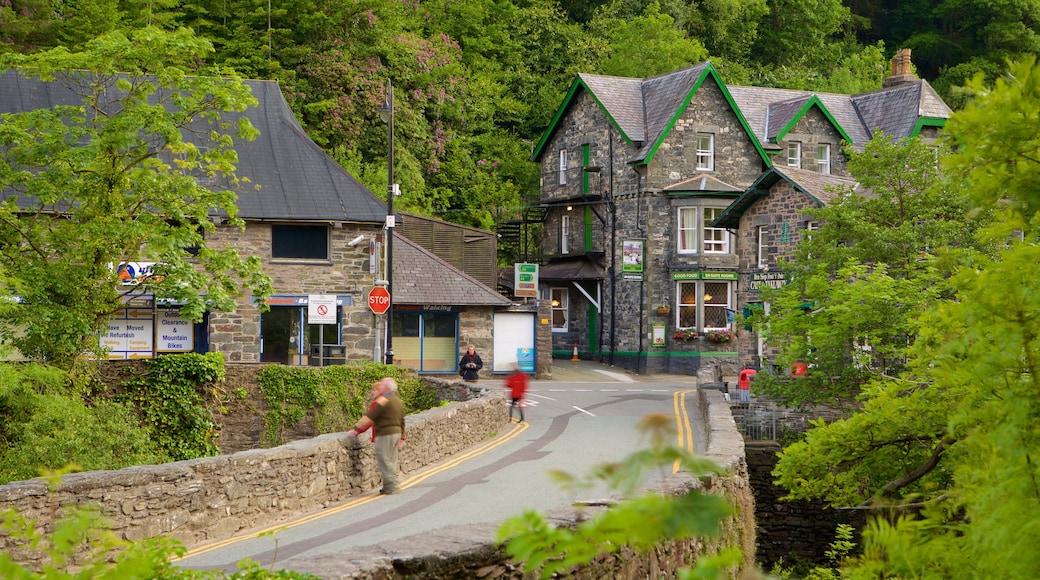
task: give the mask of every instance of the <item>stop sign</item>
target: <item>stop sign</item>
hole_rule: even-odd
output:
[[[386,288],[380,286],[376,286],[368,293],[368,304],[372,311],[377,314],[382,314],[386,313],[390,305],[390,295]]]

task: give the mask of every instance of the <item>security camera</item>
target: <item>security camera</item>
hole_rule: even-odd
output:
[[[365,235],[360,235],[349,242],[348,241],[348,246],[353,247],[357,245],[365,239]]]

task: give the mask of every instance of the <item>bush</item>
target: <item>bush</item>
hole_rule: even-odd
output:
[[[89,405],[78,396],[62,393],[66,374],[56,368],[37,365],[0,364],[0,484],[37,477],[44,470],[54,470],[73,462],[85,470],[116,469],[142,464],[161,463],[167,460],[163,453],[152,443],[146,430],[142,429],[131,409],[121,403],[100,399]]]
[[[368,397],[372,383],[389,376],[395,378],[399,385],[399,394],[408,414],[430,409],[437,404],[436,395],[414,375],[401,368],[374,363],[362,363],[317,368],[274,365],[265,366],[260,373],[259,382],[268,410],[265,418],[264,445],[283,444],[285,431],[295,426],[307,416],[308,412],[313,412],[316,429],[320,434],[348,430],[368,410]]]
[[[173,460],[180,460],[217,455],[219,451],[216,445],[217,429],[202,397],[207,384],[223,381],[225,374],[223,358],[220,353],[186,353],[161,356],[148,362],[148,374],[122,383],[124,391],[116,400],[133,404],[158,447]]]

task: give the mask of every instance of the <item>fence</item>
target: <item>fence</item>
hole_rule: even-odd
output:
[[[754,441],[763,440],[768,441],[775,440],[777,435],[778,413],[774,405],[759,405],[752,402],[745,405],[734,405],[732,409],[735,422],[745,441]]]

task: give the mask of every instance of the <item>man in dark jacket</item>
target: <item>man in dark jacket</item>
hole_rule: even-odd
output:
[[[479,377],[478,372],[482,367],[482,360],[475,350],[475,345],[468,345],[466,353],[461,356],[459,363],[459,373],[466,382],[477,383]]]

